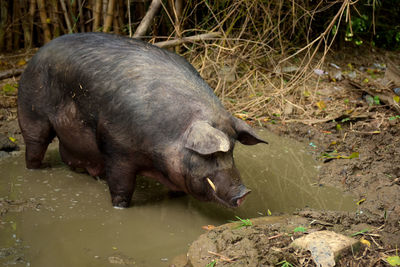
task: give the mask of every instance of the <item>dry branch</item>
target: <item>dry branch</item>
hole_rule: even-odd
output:
[[[213,32],[211,33],[201,34],[193,36],[187,37],[185,37],[178,39],[171,40],[160,42],[155,43],[156,46],[165,48],[166,47],[170,47],[174,46],[187,42],[193,42],[200,41],[209,40],[213,39],[218,38],[221,36],[221,33],[217,32]]]
[[[147,30],[148,29],[150,25],[152,20],[156,14],[159,9],[161,5],[161,0],[153,0],[146,14],[139,25],[135,32],[133,37],[140,37],[145,35]]]
[[[24,68],[19,68],[21,69],[14,69],[6,71],[0,72],[0,80],[6,79],[8,78],[15,77],[21,75],[24,70]]]

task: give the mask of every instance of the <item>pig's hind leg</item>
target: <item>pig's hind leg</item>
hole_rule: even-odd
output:
[[[26,167],[29,169],[35,169],[40,168],[43,159],[48,146],[55,136],[55,132],[51,124],[48,119],[37,116],[34,119],[28,118],[32,116],[26,116],[23,112],[19,111],[19,122],[22,134],[25,142],[26,150],[25,158],[26,160]]]

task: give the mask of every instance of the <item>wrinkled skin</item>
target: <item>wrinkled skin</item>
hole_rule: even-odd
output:
[[[140,41],[114,35],[97,33],[65,35],[54,40],[39,50],[29,63],[20,80],[18,96],[18,111],[19,123],[26,145],[26,166],[31,169],[39,168],[48,145],[56,135],[59,140],[59,150],[63,161],[73,168],[85,168],[90,175],[104,177],[108,182],[113,206],[118,207],[129,207],[138,174],[156,179],[174,191],[183,191],[201,200],[218,202],[229,207],[239,206],[249,191],[242,183],[239,173],[235,166],[232,154],[236,140],[248,145],[264,142],[256,136],[248,125],[230,115],[224,108],[212,90],[186,60],[175,54]]]

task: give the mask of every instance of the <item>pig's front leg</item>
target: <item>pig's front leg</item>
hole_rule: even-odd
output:
[[[111,159],[106,159],[106,173],[107,181],[109,188],[111,196],[112,204],[115,208],[124,208],[129,207],[135,187],[136,183],[136,172],[135,168],[128,160],[119,158],[120,157],[115,157]]]

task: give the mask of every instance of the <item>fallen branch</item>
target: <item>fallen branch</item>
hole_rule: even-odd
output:
[[[365,86],[358,82],[351,80],[349,80],[349,84],[358,89],[370,95],[371,96],[376,96],[380,99],[379,100],[386,104],[392,108],[398,113],[400,114],[400,105],[394,99],[395,94],[389,89],[383,87],[385,86],[381,85],[379,86],[387,90],[375,90],[366,86]],[[379,84],[377,84],[378,88]]]
[[[21,75],[24,70],[24,68],[19,68],[21,69],[14,69],[6,71],[0,73],[0,80]]]
[[[133,37],[136,38],[140,37],[145,35],[146,32],[149,27],[152,20],[156,14],[159,9],[161,5],[161,0],[153,0],[146,14],[139,25],[134,34]]]
[[[166,47],[170,47],[174,46],[187,42],[203,41],[206,40],[213,39],[217,38],[221,36],[221,33],[219,32],[212,32],[210,33],[200,34],[198,35],[176,39],[165,41],[155,43],[156,46],[165,48]]]
[[[270,240],[280,237],[284,235],[285,234],[281,233],[273,236],[268,237],[268,240]]]

